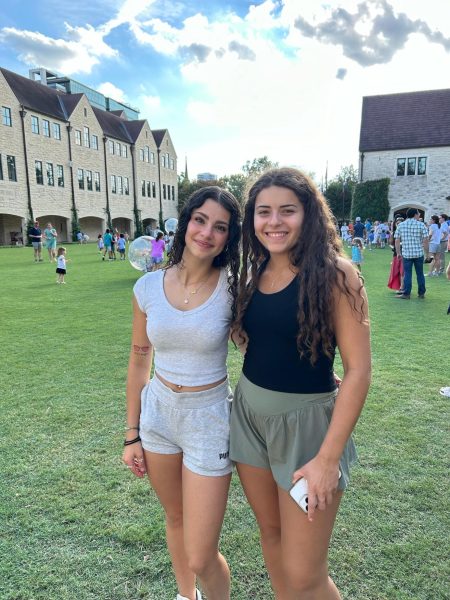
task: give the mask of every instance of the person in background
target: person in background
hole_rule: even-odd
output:
[[[151,254],[152,262],[152,270],[156,270],[159,268],[163,261],[164,252],[165,248],[165,243],[163,237],[163,232],[158,232],[156,236],[155,240],[152,241],[152,250]]]
[[[361,239],[362,243],[364,243],[366,232],[365,228],[362,222],[360,217],[356,217],[354,226],[353,231],[353,239],[357,238]]]
[[[440,275],[445,273],[445,257],[449,240],[449,231],[450,229],[448,221],[448,217],[445,213],[441,213],[439,217],[439,221],[441,234],[440,251],[440,266],[439,273]]]
[[[361,265],[363,261],[363,250],[364,248],[363,243],[360,238],[354,238],[352,242],[352,255],[351,260],[353,265],[361,272]]]
[[[424,252],[428,255],[428,232],[426,227],[420,219],[420,214],[418,210],[414,208],[408,208],[406,216],[406,220],[398,224],[394,235],[395,243],[395,249],[398,256],[402,256],[402,261],[404,274],[403,287],[403,292],[396,297],[402,299],[410,299],[412,284],[412,268],[414,265],[418,286],[418,295],[419,299],[424,299],[426,291],[425,279],[423,271],[424,257]]]
[[[123,233],[121,233],[117,241],[117,248],[120,256],[120,260],[125,260],[126,239]]]
[[[113,260],[112,247],[112,235],[109,229],[110,228],[107,228],[105,233],[103,236],[104,247],[104,251],[103,260],[105,260],[107,253],[109,261]]]
[[[33,226],[29,231],[29,237],[33,247],[34,254],[34,258],[35,262],[41,262],[43,261],[41,253],[42,251],[42,234],[41,230],[39,226],[39,221],[35,220]]]
[[[99,253],[102,253],[104,249],[105,245],[104,244],[103,238],[101,234],[98,234],[98,238],[97,244]]]
[[[359,274],[344,255],[327,203],[310,178],[296,169],[282,168],[265,172],[250,189],[243,222],[243,251],[237,317],[233,330],[233,339],[245,353],[243,369],[232,404],[230,431],[230,457],[235,462],[245,493],[258,522],[264,558],[276,599],[338,600],[340,595],[328,572],[328,547],[342,494],[349,482],[349,470],[356,457],[351,434],[361,412],[369,386],[371,365],[367,298]],[[289,493],[292,484],[303,477],[308,484],[308,507],[306,515]],[[344,367],[342,383],[337,387],[332,367],[337,347]]]
[[[429,267],[429,271],[426,276],[430,277],[439,275],[440,267],[441,239],[441,233],[438,215],[432,215],[429,224],[429,253],[431,256],[432,260]]]
[[[51,222],[48,222],[45,230],[44,231],[44,235],[46,247],[47,248],[50,262],[54,262],[56,259],[56,253],[57,233],[55,228],[53,227]]]
[[[66,247],[59,247],[57,253],[57,265],[56,272],[58,276],[56,282],[58,284],[66,284],[65,278],[66,272]]]

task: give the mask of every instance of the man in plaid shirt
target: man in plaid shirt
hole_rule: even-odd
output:
[[[414,264],[418,286],[418,298],[424,299],[426,290],[424,272],[423,274],[424,250],[428,255],[428,232],[426,227],[423,222],[419,221],[420,215],[418,209],[410,208],[407,212],[407,219],[398,225],[394,236],[396,250],[398,256],[402,255],[404,271],[404,278],[403,293],[397,297],[404,299],[410,299],[412,284],[412,268]]]

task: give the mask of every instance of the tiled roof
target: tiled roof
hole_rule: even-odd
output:
[[[42,84],[2,68],[0,69],[10,87],[20,104],[29,109],[62,120],[68,120],[64,108],[60,101],[60,97],[64,94]]]
[[[450,89],[414,92],[374,96],[363,97],[359,152],[442,146],[450,146]]]
[[[164,136],[168,130],[166,129],[162,129],[158,130],[152,130],[152,133],[155,140],[155,142],[158,148],[160,148],[161,143],[164,137]]]
[[[95,107],[92,107],[94,112],[105,135],[109,137],[129,143],[134,143],[126,127],[128,122],[121,118],[107,111],[104,111]]]
[[[61,93],[59,96],[60,101],[63,105],[65,109],[68,119],[70,119],[71,114],[72,114],[79,102],[83,96],[83,93],[72,94]]]
[[[128,132],[133,142],[134,143],[137,139],[142,129],[146,122],[145,120],[135,120],[131,121],[124,121],[124,125]]]

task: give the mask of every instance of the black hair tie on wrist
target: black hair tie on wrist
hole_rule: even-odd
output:
[[[137,437],[131,440],[125,440],[124,442],[124,446],[128,446],[138,442],[142,440],[141,439],[139,435]]]

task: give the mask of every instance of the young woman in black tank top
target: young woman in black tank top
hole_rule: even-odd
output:
[[[243,263],[234,338],[246,353],[242,376],[237,388],[232,408],[230,456],[235,461],[244,490],[258,522],[264,558],[277,600],[335,600],[340,598],[338,590],[328,575],[327,553],[335,518],[354,456],[351,434],[363,406],[369,386],[371,368],[367,300],[360,277],[343,253],[327,204],[310,179],[294,168],[273,169],[260,177],[250,190],[243,223]],[[308,482],[308,513],[304,513],[289,495],[290,485],[302,477]],[[344,373],[338,392],[333,374],[333,362],[336,345],[342,358]]]

